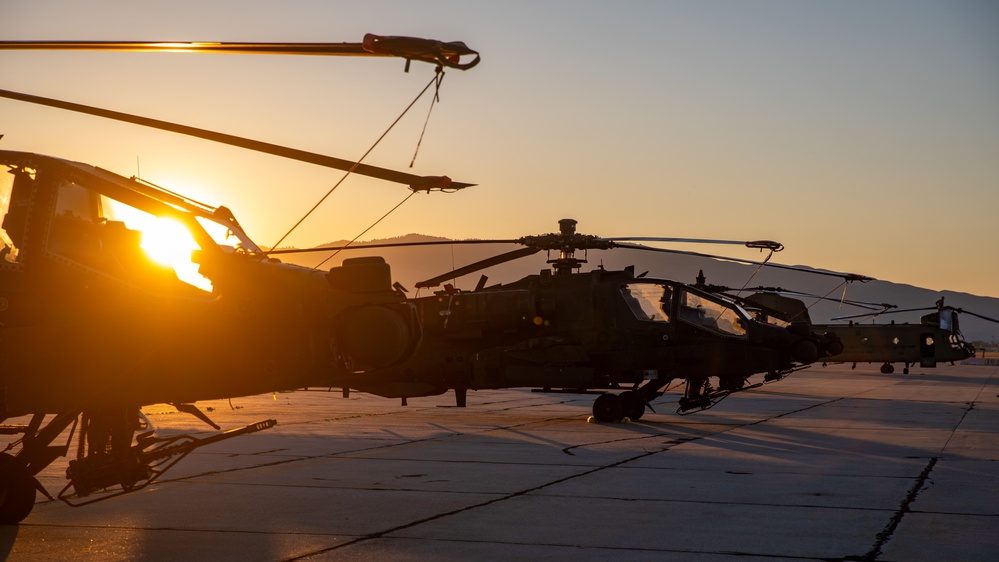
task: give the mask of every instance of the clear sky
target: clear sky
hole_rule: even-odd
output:
[[[355,42],[368,33],[463,41],[482,53],[483,63],[468,72],[448,71],[414,168],[408,169],[430,101],[424,98],[365,163],[480,184],[461,193],[414,196],[362,239],[418,233],[456,238],[509,238],[555,231],[560,217],[576,218],[581,232],[606,236],[665,236],[779,240],[787,246],[778,261],[857,273],[933,289],[999,296],[999,3],[992,1],[653,1],[339,2],[249,1],[93,2],[0,0],[0,39],[11,40],[300,41]],[[78,52],[0,52],[0,88],[78,102],[221,131],[349,159],[359,158],[431,78],[433,68],[415,64],[408,75],[394,59]],[[271,245],[341,177],[339,172],[124,124],[0,98],[0,148],[38,152],[91,163],[126,175],[135,174],[205,202],[229,206],[259,245]],[[302,247],[355,237],[408,194],[403,186],[352,177],[286,243]]]

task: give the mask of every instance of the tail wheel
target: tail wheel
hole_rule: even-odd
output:
[[[17,524],[28,516],[32,510],[35,502],[36,490],[36,480],[23,468],[15,465],[11,456],[7,454],[0,454],[0,524]]]
[[[608,422],[621,420],[623,416],[623,407],[621,399],[616,394],[606,393],[599,396],[595,401],[592,408],[594,417],[598,422]]]
[[[627,417],[632,420],[639,420],[644,414],[646,406],[645,402],[638,393],[631,391],[625,391],[618,396],[621,403],[624,417]]]

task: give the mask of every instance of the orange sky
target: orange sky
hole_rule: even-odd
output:
[[[781,262],[854,272],[933,289],[999,296],[999,220],[999,5],[987,2],[802,3],[798,2],[518,2],[455,4],[450,2],[256,2],[86,3],[43,1],[2,3],[0,23],[4,40],[359,41],[366,32],[464,41],[482,53],[483,63],[469,72],[448,71],[413,169],[408,169],[430,102],[423,99],[365,162],[386,167],[480,184],[461,193],[416,195],[363,238],[384,238],[413,232],[457,238],[508,238],[553,231],[559,218],[576,217],[581,232],[607,236],[669,236],[779,240],[787,246]],[[347,158],[359,158],[431,77],[433,68],[421,64],[404,74],[401,60],[124,53],[0,52],[1,88],[116,109]],[[0,99],[0,148],[44,153],[94,164],[125,175],[135,174],[212,204],[226,204],[260,245],[271,245],[340,178],[337,172],[143,128]],[[301,247],[357,236],[407,195],[405,187],[352,177],[287,242]]]

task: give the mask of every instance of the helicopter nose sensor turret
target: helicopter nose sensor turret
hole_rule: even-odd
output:
[[[819,356],[819,349],[815,342],[809,339],[801,339],[794,343],[791,349],[791,354],[795,361],[802,364],[809,364],[815,362]]]
[[[415,327],[414,312],[412,306],[389,296],[385,302],[380,302],[376,299],[365,299],[365,304],[346,311],[339,320],[340,329],[334,336],[330,346],[348,362],[351,370],[366,371],[387,367],[405,359],[412,350],[418,338],[419,329]],[[391,282],[390,267],[381,256],[344,259],[342,266],[331,268],[326,278],[331,288],[350,293],[367,295],[372,297],[378,294],[395,295]]]

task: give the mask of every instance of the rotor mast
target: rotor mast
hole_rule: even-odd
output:
[[[556,275],[570,275],[581,268],[582,264],[586,263],[586,259],[575,258],[575,251],[578,249],[584,249],[586,248],[577,242],[576,226],[578,222],[574,219],[566,218],[558,220],[560,235],[559,242],[560,240],[559,254],[558,258],[547,262],[552,265]]]

